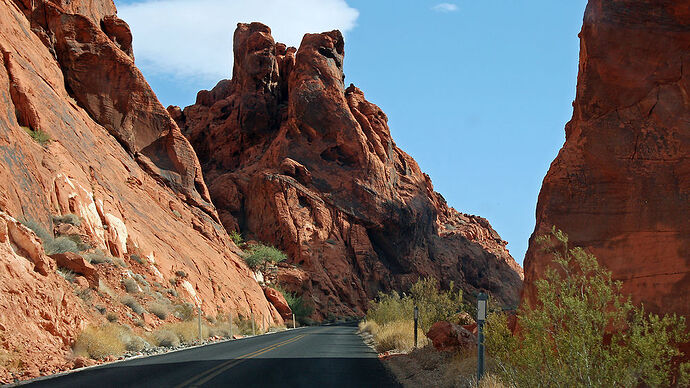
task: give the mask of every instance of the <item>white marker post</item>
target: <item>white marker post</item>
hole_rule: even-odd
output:
[[[232,310],[230,310],[229,317],[229,324],[230,338],[231,340],[234,339],[233,336],[233,331],[232,324],[233,326],[232,317]]]
[[[202,339],[202,322],[201,317],[202,311],[200,306],[198,306],[198,331],[199,343],[201,343]]]
[[[292,316],[293,324],[293,329],[297,328],[296,327],[296,324],[295,315],[293,312]]]
[[[253,311],[252,309],[251,314],[252,328],[252,332],[254,336],[256,335],[255,324],[255,320]]]

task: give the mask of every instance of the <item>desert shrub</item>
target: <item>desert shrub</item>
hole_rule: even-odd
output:
[[[157,346],[168,347],[176,347],[180,345],[180,341],[177,335],[173,332],[167,329],[159,329],[153,332],[153,337],[155,341]]]
[[[300,324],[304,324],[304,319],[310,317],[314,310],[314,307],[305,301],[302,296],[298,296],[297,294],[288,292],[278,288],[284,296],[296,319]]]
[[[413,319],[407,319],[390,322],[382,326],[373,334],[375,343],[376,350],[380,353],[393,350],[404,352],[408,352],[414,349],[414,323]],[[420,330],[418,334],[418,347],[424,347],[429,341]]]
[[[131,278],[125,278],[121,280],[121,282],[125,289],[127,293],[135,293],[139,292],[139,287],[135,279]]]
[[[125,261],[121,258],[117,257],[112,257],[112,262],[118,266],[121,267],[125,268],[128,267],[128,266]]]
[[[177,270],[175,273],[176,276],[180,278],[186,278],[188,275],[185,271],[181,270]]]
[[[238,246],[243,243],[243,238],[241,234],[235,231],[233,231],[229,233],[229,235],[230,239]]]
[[[411,288],[409,295],[401,296],[395,291],[388,294],[379,293],[377,301],[371,301],[367,315],[367,320],[372,320],[383,326],[389,323],[413,318],[415,304],[419,310],[419,328],[426,333],[435,322],[449,320],[462,308],[462,291],[453,291],[455,285],[451,282],[449,290],[441,290],[438,280],[431,278],[418,280]]]
[[[74,283],[76,278],[76,274],[71,270],[63,267],[58,267],[56,271],[59,275],[69,282]]]
[[[454,291],[454,282],[450,282],[449,290],[441,290],[439,280],[432,278],[428,278],[417,281],[411,288],[410,295],[415,305],[417,305],[419,310],[419,325],[424,332],[428,331],[435,322],[442,321],[448,321],[461,309],[462,303],[462,290]]]
[[[21,352],[16,349],[6,349],[0,348],[0,370],[4,370],[10,372],[17,372],[21,370],[24,365],[22,358]],[[0,343],[2,343],[3,337],[2,331],[0,334]]]
[[[109,322],[113,323],[118,321],[119,318],[117,313],[112,312],[108,312],[106,316],[106,318]]]
[[[167,288],[169,289],[165,289],[166,293],[170,294],[171,296],[176,297],[178,296],[178,294],[176,290],[171,288]]]
[[[198,340],[198,322],[194,321],[185,321],[181,322],[178,322],[165,325],[163,328],[169,330],[177,335],[177,336],[182,343],[191,343]],[[208,338],[210,331],[208,326],[202,324],[202,338]]]
[[[265,269],[267,265],[281,262],[287,259],[287,256],[281,251],[274,247],[262,244],[258,244],[251,247],[248,253],[243,257],[248,266],[253,270],[257,270],[261,268]]]
[[[118,356],[124,353],[126,349],[125,344],[121,337],[121,332],[126,329],[116,324],[111,323],[98,327],[92,326],[88,327],[78,335],[75,341],[73,349],[74,353],[79,356],[89,357],[93,359],[101,359],[111,355]]]
[[[364,320],[359,323],[358,328],[358,332],[361,333],[367,333],[373,335],[377,333],[380,328],[380,327],[375,321],[371,320]]]
[[[71,214],[67,214],[60,216],[53,216],[52,218],[54,223],[65,223],[70,224],[76,226],[80,226],[81,224],[81,220],[77,215],[73,214],[69,213]]]
[[[134,254],[132,254],[131,256],[130,254],[130,259],[131,259],[137,263],[141,265],[145,265],[146,264],[144,260],[138,255]]]
[[[49,135],[45,132],[39,129],[32,129],[28,127],[24,126],[22,127],[24,130],[31,138],[42,146],[45,146],[51,142],[51,139]]]
[[[90,304],[91,303],[93,298],[91,289],[89,288],[83,288],[85,289],[78,290],[75,292],[77,296],[79,296],[86,304]]]
[[[139,318],[137,318],[133,320],[134,325],[138,327],[143,327],[145,326],[145,322],[141,319]]]
[[[83,256],[89,263],[96,265],[106,263],[112,263],[112,258],[104,253],[102,250],[97,250],[94,252],[88,253]]]
[[[62,236],[49,240],[44,240],[43,244],[45,252],[49,255],[68,252],[79,252],[80,248],[76,242],[72,238]]]
[[[545,271],[544,277],[535,282],[537,304],[524,303],[516,315],[521,329],[514,337],[508,328],[506,317],[502,314],[491,314],[486,331],[487,350],[499,365],[498,373],[502,379],[520,387],[555,386],[666,386],[671,384],[671,359],[682,354],[674,344],[689,340],[683,317],[648,314],[621,293],[622,282],[613,281],[610,272],[600,266],[596,258],[580,247],[570,248],[566,234],[553,228],[551,234],[538,239],[544,248],[554,254],[554,266]]]
[[[138,314],[142,314],[146,312],[144,309],[133,297],[129,296],[125,296],[121,300],[123,304],[127,306],[131,309],[136,313]]]
[[[173,310],[176,317],[184,321],[188,321],[193,319],[196,315],[196,309],[192,304],[188,303],[181,303],[183,304],[178,304],[174,306]]]
[[[240,334],[245,335],[253,335],[252,324],[252,318],[246,318],[240,315],[236,318],[232,319],[235,324]],[[254,320],[254,329],[256,333],[260,333],[260,329]]]
[[[156,302],[152,302],[147,304],[147,310],[161,319],[164,320],[166,319],[169,313],[169,311],[168,306],[162,303]]]
[[[101,305],[98,305],[94,306],[97,311],[99,311],[100,314],[104,315],[107,311],[106,307],[105,307]]]
[[[53,239],[53,234],[45,229],[42,225],[35,221],[31,220],[19,220],[21,224],[22,224],[31,230],[36,234],[38,238],[42,240],[42,242],[48,241]]]
[[[125,343],[125,349],[128,351],[132,351],[137,352],[141,351],[146,348],[150,345],[142,338],[138,336],[132,335]]]

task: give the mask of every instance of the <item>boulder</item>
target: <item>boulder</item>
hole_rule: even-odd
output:
[[[426,335],[432,342],[434,346],[437,350],[457,350],[469,348],[477,345],[477,336],[464,327],[447,321],[441,321],[433,324]]]
[[[287,302],[285,298],[281,292],[273,288],[269,287],[263,287],[265,295],[268,300],[277,310],[284,319],[292,319],[292,311]]]
[[[54,254],[50,256],[56,263],[58,267],[66,268],[77,274],[83,275],[88,282],[89,287],[97,290],[99,283],[99,275],[95,267],[78,254],[70,252],[66,252],[64,253]]]

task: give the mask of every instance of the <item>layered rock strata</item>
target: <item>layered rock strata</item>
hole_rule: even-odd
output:
[[[283,322],[279,312],[269,303],[222,226],[203,180],[200,165],[192,147],[156,97],[133,62],[130,33],[126,23],[117,18],[112,0],[0,0],[0,150],[0,210],[4,216],[0,228],[0,348],[22,359],[25,378],[61,370],[71,355],[70,347],[77,333],[87,325],[106,322],[105,318],[75,296],[78,284],[96,289],[94,282],[110,281],[119,286],[120,280],[138,273],[163,292],[166,287],[181,300],[200,305],[207,316],[233,311],[248,318],[252,312],[263,327]],[[95,249],[100,249],[129,267],[124,270],[112,265],[97,265],[98,277],[78,257],[47,257],[36,234],[26,232],[16,221],[31,222],[50,232],[54,229],[53,217],[74,213],[81,221],[79,228],[61,224],[59,232],[73,234]],[[110,310],[121,311],[121,320],[133,325],[119,300],[119,289],[110,296],[100,288],[97,296]],[[57,265],[84,271],[88,279],[78,276],[76,285],[70,284],[56,273]],[[7,369],[1,368],[0,382],[7,382]]]

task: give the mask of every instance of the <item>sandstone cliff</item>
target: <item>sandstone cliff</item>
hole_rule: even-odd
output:
[[[267,300],[223,228],[207,191],[196,154],[133,63],[129,26],[117,17],[112,0],[0,0],[0,161],[0,352],[16,354],[24,363],[20,372],[29,377],[69,367],[70,347],[77,333],[87,325],[106,322],[105,317],[76,295],[89,287],[100,289],[92,298],[119,314],[121,322],[132,324],[133,318],[120,303],[121,279],[137,274],[147,276],[153,291],[170,287],[178,300],[201,304],[206,315],[232,310],[247,317],[252,310],[260,324],[283,323],[279,313]],[[71,284],[57,274],[58,259],[47,257],[36,235],[16,220],[32,221],[51,233],[55,227],[116,258],[128,268],[106,264],[96,266],[100,279],[90,269],[81,271],[87,278]],[[79,228],[53,224],[53,217],[74,214],[82,219]],[[8,370],[0,367],[0,382],[6,382]]]
[[[569,234],[572,244],[588,248],[613,274],[614,278],[623,282],[625,292],[632,294],[633,301],[644,303],[646,310],[659,313],[674,312],[690,317],[690,217],[690,70],[690,8],[687,2],[614,0],[589,0],[582,29],[578,83],[573,118],[566,126],[566,141],[544,180],[537,207],[537,223],[525,261],[525,298],[534,298],[534,282],[549,264],[552,258],[540,252],[534,241],[535,236],[546,233],[553,225]]]
[[[177,107],[167,108],[199,155],[211,196],[218,208],[220,219],[228,231],[241,231],[245,236],[274,244],[288,253],[291,262],[278,271],[278,281],[290,290],[309,297],[320,315],[360,315],[378,291],[404,290],[419,277],[434,276],[447,285],[453,280],[471,296],[479,289],[488,290],[500,305],[516,305],[523,272],[505,249],[505,243],[484,218],[459,213],[448,206],[442,196],[434,191],[429,177],[421,172],[416,162],[395,145],[387,125],[387,117],[377,106],[367,101],[362,91],[352,85],[344,87],[344,39],[339,31],[305,35],[299,50],[275,42],[268,27],[259,23],[238,24],[234,37],[234,67],[232,80],[222,80],[212,91],[199,91],[196,104],[181,110]]]

